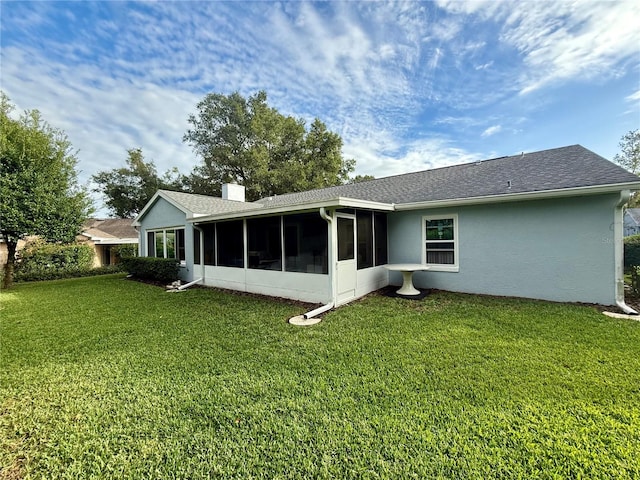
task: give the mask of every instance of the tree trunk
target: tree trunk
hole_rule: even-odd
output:
[[[8,256],[7,263],[4,270],[4,275],[2,283],[2,288],[6,289],[10,288],[13,283],[13,278],[16,252],[17,248],[17,242],[13,241],[7,241],[6,243],[8,250]]]

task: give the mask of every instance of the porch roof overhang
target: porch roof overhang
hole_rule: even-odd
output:
[[[254,209],[232,212],[226,212],[217,214],[196,216],[186,220],[190,223],[197,224],[225,220],[263,216],[268,216],[318,210],[321,208],[358,208],[381,211],[394,211],[394,205],[390,204],[351,198],[343,197],[337,197],[333,199],[318,201],[303,202],[295,204],[281,205],[273,207],[269,207],[268,202],[261,204]]]

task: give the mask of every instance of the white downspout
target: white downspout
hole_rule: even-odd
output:
[[[326,312],[334,307],[336,295],[335,290],[336,286],[335,281],[335,269],[330,269],[334,262],[329,262],[331,285],[331,301],[328,303],[303,315],[306,320]],[[325,207],[321,207],[319,211],[320,216],[327,222],[329,229],[331,240],[331,256],[333,257],[334,252],[337,251],[333,247],[333,230],[332,232],[333,217],[327,213]]]
[[[313,318],[332,309],[335,305],[336,292],[335,277],[335,270],[333,267],[333,256],[336,251],[334,244],[334,238],[332,226],[333,221],[333,217],[327,213],[325,207],[321,207],[319,211],[321,217],[327,222],[331,239],[331,244],[328,246],[331,253],[331,257],[329,263],[329,275],[331,279],[331,301],[328,303],[306,313],[302,315],[289,319],[289,323],[296,325],[305,326],[313,325],[319,322],[319,320]]]
[[[630,195],[630,190],[624,190],[620,192],[620,199],[615,209],[615,218],[613,226],[614,230],[614,248],[615,270],[615,289],[616,305],[627,314],[634,315],[638,315],[637,311],[625,304],[624,293],[624,255],[623,232],[623,207],[629,201]]]
[[[200,227],[193,223],[193,228],[199,232],[200,236],[200,240],[199,244],[200,248],[200,260],[201,272],[201,276],[200,281],[201,279],[203,286],[205,283],[205,275],[204,252],[204,231]]]

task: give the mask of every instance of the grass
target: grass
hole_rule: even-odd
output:
[[[285,319],[302,312],[299,305],[205,289],[168,294],[160,288],[129,281],[117,275],[18,285],[14,290],[1,293],[0,478],[272,478],[640,478],[640,322],[610,319],[592,308],[515,299],[503,299],[438,292],[418,302],[374,295],[327,314],[321,324],[306,328],[289,326]]]

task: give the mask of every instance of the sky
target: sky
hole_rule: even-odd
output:
[[[640,1],[447,1],[417,2],[349,1],[310,2],[240,1],[71,2],[0,1],[0,87],[19,111],[38,109],[46,121],[65,132],[77,152],[79,181],[90,189],[92,174],[125,166],[128,148],[141,148],[146,160],[153,160],[160,174],[174,167],[186,175],[201,161],[182,139],[189,126],[187,118],[208,93],[253,95],[266,90],[270,107],[310,123],[317,117],[343,138],[343,157],[356,159],[355,174],[385,176],[575,144],[579,144],[611,160],[618,151],[622,135],[640,127]],[[107,215],[102,197],[94,195],[98,215]]]

